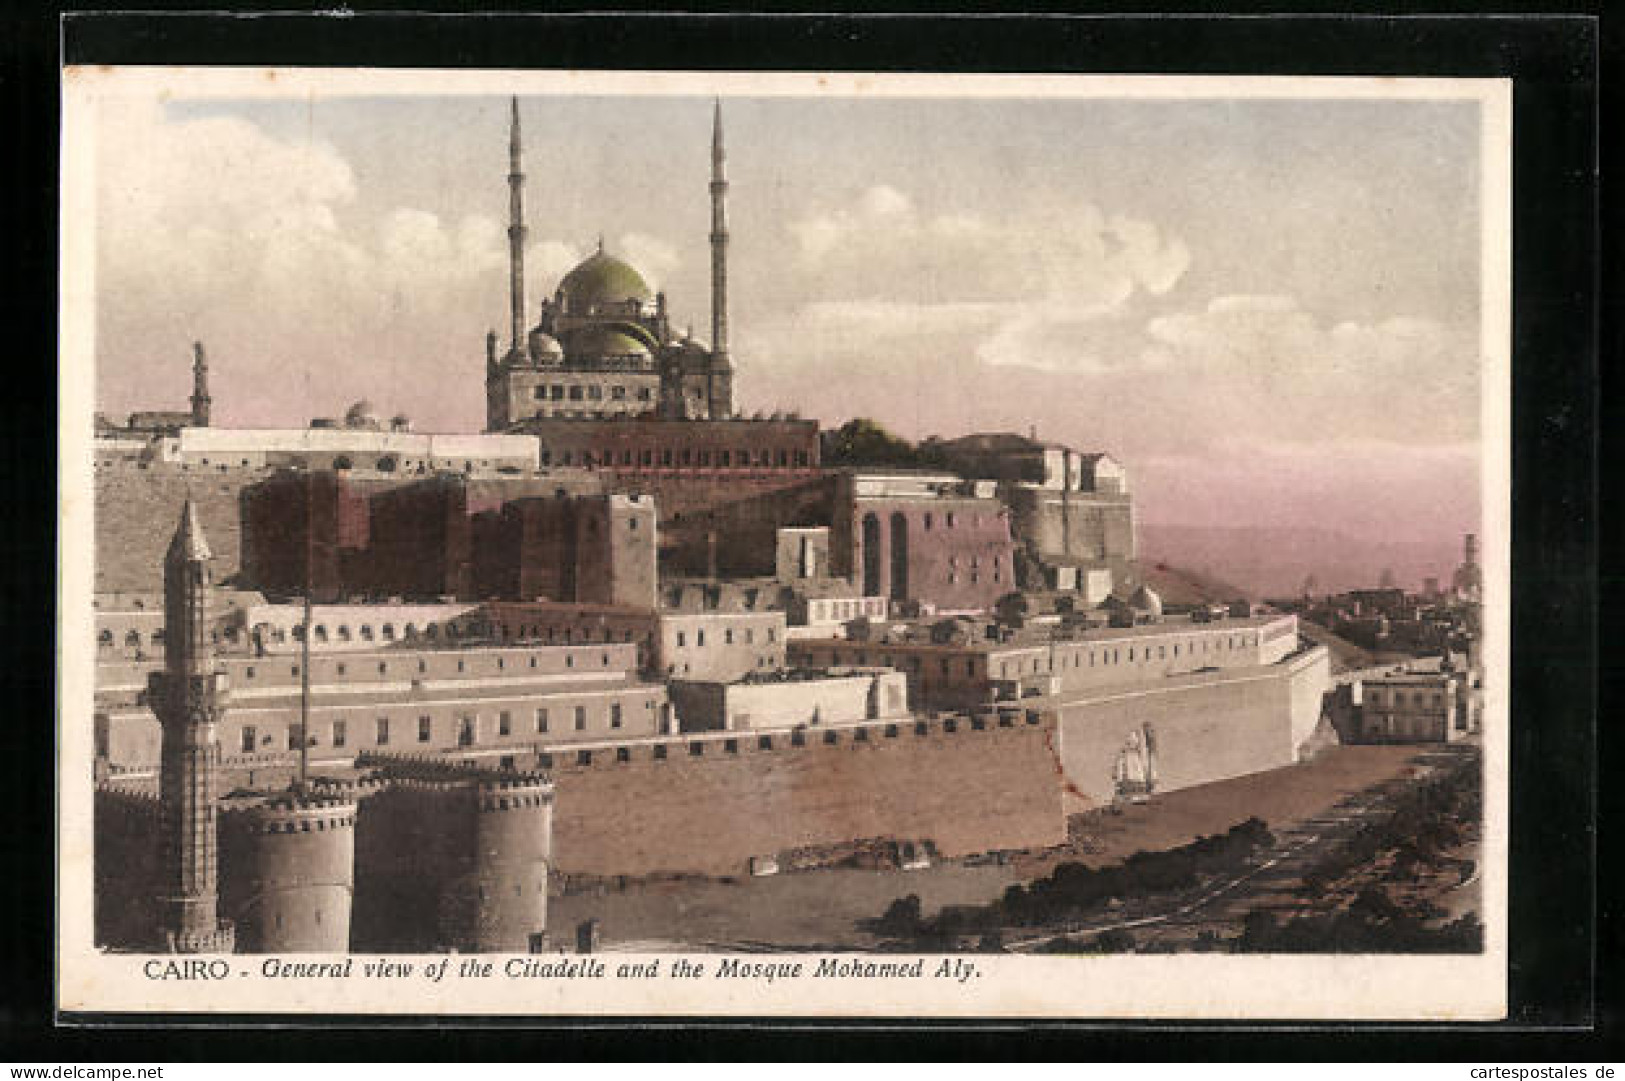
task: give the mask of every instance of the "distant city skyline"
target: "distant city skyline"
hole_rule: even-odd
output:
[[[911,438],[1005,428],[1111,453],[1128,467],[1142,522],[1328,528],[1367,538],[1445,540],[1480,529],[1480,107],[1449,101],[794,98],[724,96],[731,187],[731,319],[740,404],[745,411],[797,410],[830,426],[868,415]],[[103,101],[97,136],[97,407],[114,413],[185,405],[192,340],[208,345],[217,426],[299,426],[364,397],[430,431],[481,428],[485,332],[505,333],[507,97],[455,97]],[[704,97],[549,97],[519,94],[525,127],[528,315],[599,238],[668,293],[675,321],[708,335],[707,201],[710,101]]]

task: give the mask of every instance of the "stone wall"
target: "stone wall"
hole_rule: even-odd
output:
[[[804,731],[798,747],[787,732],[680,740],[626,747],[627,762],[612,748],[592,753],[590,765],[577,758],[555,766],[554,856],[560,873],[582,875],[645,875],[662,872],[726,875],[747,874],[750,858],[801,847],[831,845],[878,837],[932,843],[943,856],[1059,845],[1066,835],[1054,725],[1034,719],[976,721],[877,723],[855,728]]]
[[[164,554],[186,498],[192,497],[214,558],[211,568],[215,582],[222,585],[239,572],[241,561],[240,499],[243,488],[267,475],[262,471],[234,469],[228,472],[120,462],[98,467],[95,478],[95,591],[161,592]]]
[[[1116,790],[1114,769],[1131,736],[1143,741],[1148,725],[1155,745],[1156,791],[1168,791],[1293,764],[1319,718],[1320,699],[1329,682],[1327,655],[1321,648],[1290,661],[1269,667],[1168,677],[1158,685],[1093,693],[1058,707],[1061,755],[1070,794],[1085,805],[1111,802]]]

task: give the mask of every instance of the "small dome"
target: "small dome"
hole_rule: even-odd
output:
[[[1132,608],[1158,616],[1162,615],[1163,609],[1162,602],[1159,595],[1147,586],[1142,584],[1131,596],[1129,603]]]
[[[632,356],[646,358],[651,356],[650,347],[637,328],[616,324],[601,324],[582,327],[566,335],[567,346],[566,351],[572,359],[595,359]]]
[[[361,427],[374,426],[378,424],[378,417],[377,412],[373,405],[367,400],[361,400],[354,403],[347,411],[344,419],[347,427]]]
[[[530,357],[535,361],[554,361],[561,360],[564,356],[564,349],[557,339],[541,330],[534,330],[530,333],[528,342]]]
[[[568,311],[579,313],[596,306],[622,304],[631,299],[645,304],[653,300],[653,292],[641,274],[628,264],[607,254],[601,249],[570,271],[559,283],[558,292]]]
[[[395,431],[407,432],[411,430],[412,424],[410,417],[404,414],[397,414],[391,419],[390,424],[391,429]]]

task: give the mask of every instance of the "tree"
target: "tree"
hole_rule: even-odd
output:
[[[901,936],[915,935],[920,928],[922,907],[920,898],[916,893],[895,900],[881,917],[880,926],[885,933]]]
[[[822,460],[827,465],[872,465],[915,466],[918,460],[914,445],[892,433],[877,422],[868,418],[855,418],[834,431],[826,434]]]

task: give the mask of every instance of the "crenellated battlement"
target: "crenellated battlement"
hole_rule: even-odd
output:
[[[238,825],[252,832],[271,834],[325,832],[354,829],[357,805],[355,799],[336,795],[301,795],[283,791],[253,802],[227,802],[221,806],[222,824]]]
[[[538,744],[534,746],[539,768],[568,774],[597,769],[611,769],[635,763],[676,764],[716,759],[738,759],[756,756],[858,751],[925,742],[985,740],[1005,730],[1054,727],[1054,718],[1035,709],[1011,710],[832,726],[798,726],[786,729],[703,732],[611,743],[573,744],[569,746]]]
[[[478,766],[464,760],[428,754],[386,753],[365,750],[356,757],[356,767],[376,769],[390,782],[417,781],[445,782],[464,785],[474,782],[482,793],[503,794],[549,786],[552,778],[544,771],[527,771],[515,772]]]
[[[134,780],[114,777],[97,782],[95,789],[97,798],[116,802],[126,805],[132,809],[148,809],[155,811],[161,809],[161,796],[152,786],[150,778],[145,785],[138,786]]]

